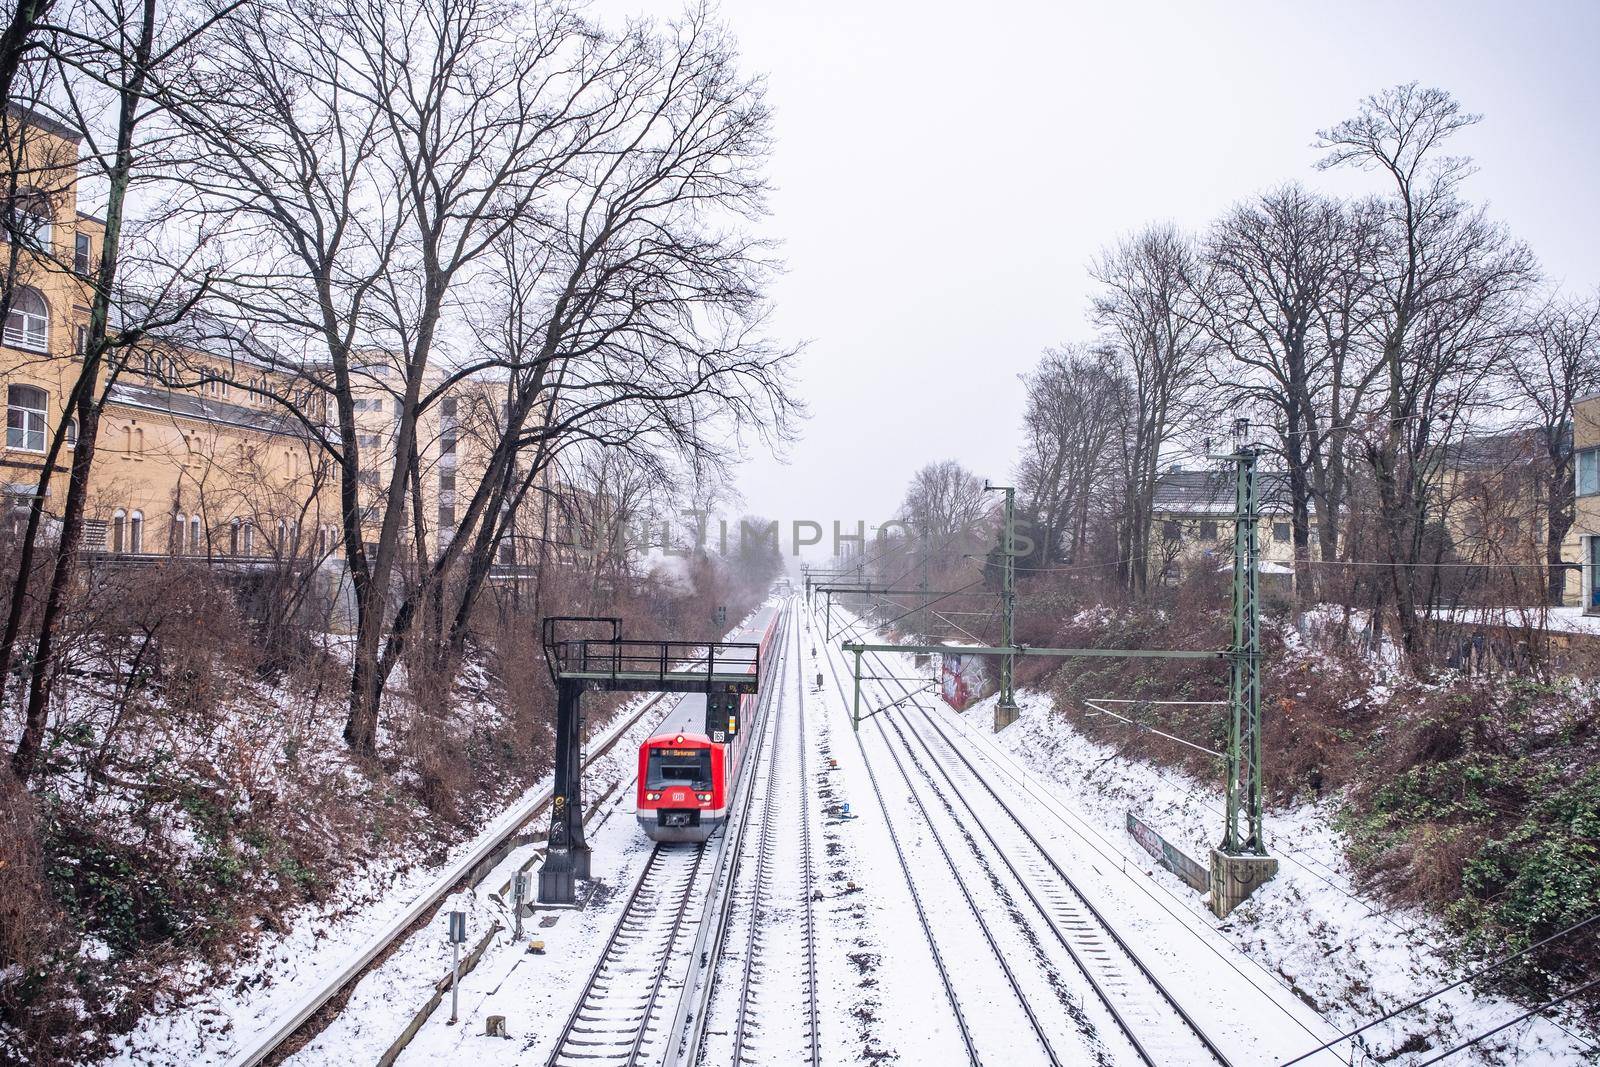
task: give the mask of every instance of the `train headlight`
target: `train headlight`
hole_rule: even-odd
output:
[[[651,801],[659,801],[662,795],[658,792],[646,792],[646,800]]]
[[[708,792],[706,793],[698,793],[697,796],[700,801],[709,803],[712,799],[712,794]]]

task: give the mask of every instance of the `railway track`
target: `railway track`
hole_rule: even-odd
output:
[[[1010,802],[990,784],[932,715],[915,703],[913,689],[894,678],[894,671],[881,656],[873,655],[877,676],[871,683],[898,706],[875,715],[874,722],[937,842],[940,838],[927,808],[935,805],[962,837],[970,860],[1010,906],[1012,917],[1030,930],[1029,941],[1054,941],[1066,954],[1139,1059],[1145,1064],[1215,1063],[1230,1067],[1230,1062],[1165,987],[1115,931],[1017,814]],[[939,849],[953,873],[958,871],[948,848],[940,840]],[[846,691],[833,655],[829,662],[841,694]],[[887,682],[893,680],[900,693],[891,693]],[[927,795],[929,805],[918,797],[919,790]],[[910,707],[921,717],[914,724]]]
[[[548,1067],[581,1067],[585,1065],[634,1064],[664,1056],[671,1034],[670,1026],[659,1025],[663,991],[674,973],[689,966],[690,951],[685,934],[688,915],[705,890],[703,871],[710,843],[684,845],[656,844],[631,892],[574,1009],[559,1032],[547,1062]]]
[[[503,812],[464,855],[444,869],[434,882],[367,942],[363,950],[305,992],[271,1027],[252,1039],[228,1061],[229,1067],[249,1067],[283,1058],[322,1028],[315,1017],[340,1000],[367,972],[432,916],[447,897],[464,883],[479,881],[510,850],[525,827],[547,814],[553,791],[548,787]],[[660,703],[661,695],[640,702],[639,706],[604,729],[584,758],[586,768],[603,758]]]
[[[977,1067],[981,1062],[966,1014],[952,984],[950,972],[933,931],[924,902],[906,856],[906,851],[894,826],[885,797],[865,748],[857,734],[856,739],[873,793],[912,901],[919,927],[928,946],[953,1019],[959,1032],[968,1062]],[[825,656],[830,674],[844,699],[845,694],[835,658],[830,649],[825,649]]]
[[[792,688],[781,688],[770,711],[763,745],[768,754],[751,782],[748,798],[761,812],[741,836],[725,910],[724,955],[716,969],[706,1015],[708,1026],[702,1035],[698,1062],[739,1064],[793,1060],[798,1044],[807,1063],[820,1063],[820,1033],[817,982],[808,766],[798,627],[787,624],[779,680],[792,677]],[[778,966],[769,966],[775,936],[783,941],[777,952]],[[801,965],[792,971],[784,964],[799,949]],[[801,1028],[797,1034],[790,1031],[797,1017]]]

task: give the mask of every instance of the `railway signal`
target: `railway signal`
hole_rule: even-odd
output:
[[[739,729],[738,696],[757,692],[760,669],[759,646],[747,643],[701,643],[665,640],[623,640],[618,619],[611,617],[556,616],[543,619],[541,633],[546,666],[557,691],[557,727],[551,824],[545,861],[539,872],[538,901],[543,904],[574,904],[577,880],[590,878],[590,849],[585,839],[582,818],[580,698],[584,691],[705,693],[708,721],[713,703],[719,703],[718,724],[728,737]],[[582,627],[591,633],[599,626],[610,631],[601,637],[572,637],[571,630]]]

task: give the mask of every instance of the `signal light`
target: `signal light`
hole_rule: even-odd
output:
[[[684,743],[685,739],[684,735],[679,734],[676,738],[676,743]]]

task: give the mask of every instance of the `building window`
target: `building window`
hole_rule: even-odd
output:
[[[1577,453],[1576,476],[1576,495],[1581,496],[1588,496],[1600,494],[1600,448],[1588,448]]]
[[[253,542],[254,526],[247,524],[243,526],[242,535],[242,546],[243,554],[248,556],[254,554],[254,546]]]
[[[438,509],[438,521],[441,528],[451,529],[455,527],[455,506],[453,502],[447,503],[441,500]]]
[[[85,233],[78,233],[75,237],[74,260],[74,269],[79,275],[86,276],[91,273],[91,240],[89,235]]]
[[[457,451],[457,438],[454,432],[452,431],[442,437],[440,442],[441,456],[448,457],[452,460],[455,458]]]
[[[201,519],[198,515],[190,517],[190,551],[197,554],[201,553],[203,549]]]
[[[229,554],[236,557],[240,552],[240,523],[236,520],[232,520],[229,525]]]
[[[443,418],[450,419],[456,418],[458,409],[458,398],[453,396],[447,396],[441,399],[441,414]]]
[[[8,389],[8,418],[7,447],[43,453],[45,449],[45,415],[48,397],[42,389],[23,385],[10,385]],[[75,432],[71,435],[75,441]]]
[[[121,554],[124,550],[126,512],[118,508],[114,513],[111,522],[111,552]]]
[[[66,448],[71,449],[75,448],[77,441],[78,431],[76,419],[68,418],[64,430],[64,443]]]
[[[1212,541],[1216,540],[1218,536],[1218,527],[1216,522],[1207,520],[1200,523],[1199,530],[1199,535],[1201,539]]]
[[[141,511],[133,511],[129,517],[128,528],[129,552],[138,554],[143,552],[142,536],[143,532],[143,517]]]
[[[13,295],[11,308],[6,318],[3,335],[5,343],[18,347],[44,351],[48,343],[48,306],[42,294],[32,287],[19,286]]]
[[[515,544],[509,537],[502,541],[498,547],[498,561],[501,565],[510,566],[515,564]]]
[[[1182,544],[1182,528],[1181,523],[1171,520],[1163,521],[1162,531],[1163,541],[1172,544]]]
[[[42,252],[50,252],[53,233],[52,219],[53,211],[49,196],[38,190],[25,189],[17,191],[6,206],[3,232],[0,237],[8,240],[14,239],[23,246]]]
[[[1286,522],[1274,522],[1272,525],[1272,537],[1275,542],[1286,542],[1290,540],[1290,524]]]
[[[1586,561],[1585,602],[1585,612],[1589,614],[1600,614],[1600,536],[1591,536],[1586,539]]]
[[[170,555],[178,555],[183,553],[187,522],[186,517],[181,514],[175,514],[172,523],[168,550]]]

